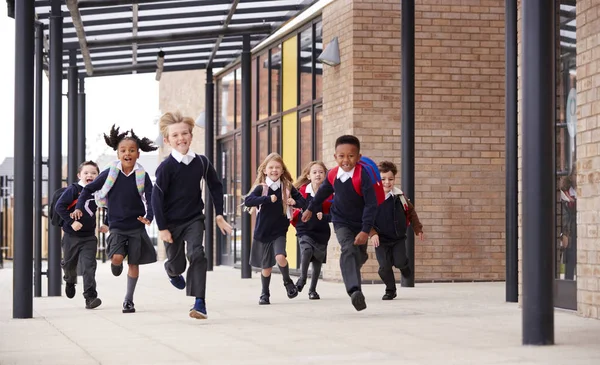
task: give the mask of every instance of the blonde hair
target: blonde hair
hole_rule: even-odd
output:
[[[194,126],[194,120],[190,117],[185,117],[178,111],[174,112],[167,112],[162,115],[159,122],[159,127],[160,131],[164,138],[168,138],[168,127],[173,124],[184,123],[189,126],[190,133],[192,133]]]
[[[328,170],[323,162],[319,161],[313,161],[309,163],[308,163],[306,167],[303,170],[300,176],[294,185],[297,189],[304,185],[310,182],[309,178],[308,178],[311,170],[313,166],[318,165],[322,167],[325,173],[326,174]],[[325,178],[327,178],[326,175]]]
[[[293,179],[284,162],[282,157],[278,153],[272,152],[274,153],[269,154],[257,168],[257,176],[250,190],[247,195],[248,195],[258,186],[266,183],[266,176],[265,171],[268,164],[273,161],[277,162],[281,165],[283,170],[279,180],[280,180],[281,184],[282,200],[281,198],[282,204],[283,214],[285,215],[287,211],[287,199],[290,196],[285,196],[287,192],[292,190],[293,186]]]

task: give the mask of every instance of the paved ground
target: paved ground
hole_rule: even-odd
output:
[[[521,313],[517,305],[504,303],[504,283],[418,284],[417,288],[401,289],[399,298],[388,303],[380,300],[383,290],[381,285],[364,286],[368,307],[363,313],[354,310],[340,283],[320,282],[321,301],[309,301],[305,291],[297,299],[287,300],[279,274],[272,279],[272,306],[257,306],[260,278],[241,280],[239,270],[219,267],[209,274],[208,303],[209,320],[203,321],[188,318],[188,311],[193,301],[169,284],[160,263],[141,267],[141,276],[134,299],[138,312],[134,314],[121,314],[121,304],[125,288],[125,277],[112,277],[108,263],[98,265],[98,289],[104,304],[96,310],[86,310],[80,292],[71,301],[65,297],[36,298],[34,302],[34,319],[12,320],[12,269],[7,268],[0,271],[0,364],[78,364],[160,364],[177,365],[200,364],[338,364],[467,365],[550,364],[573,365],[600,364],[600,321],[580,318],[570,312],[556,311],[555,319],[556,345],[544,347],[521,346]]]

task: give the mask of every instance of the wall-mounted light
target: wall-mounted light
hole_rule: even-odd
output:
[[[340,53],[338,39],[337,37],[334,37],[328,44],[323,51],[318,57],[317,59],[323,63],[330,66],[336,66],[340,64]]]
[[[156,75],[156,81],[160,81],[162,73],[164,66],[164,62],[165,52],[161,50],[161,51],[158,52],[157,64]]]

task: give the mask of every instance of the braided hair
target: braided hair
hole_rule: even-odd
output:
[[[158,147],[153,145],[153,141],[145,137],[141,138],[141,139],[134,133],[133,129],[126,131],[122,133],[118,133],[120,128],[113,125],[108,135],[104,134],[104,138],[107,145],[112,148],[116,151],[120,143],[124,140],[131,140],[135,142],[139,148],[144,152],[148,152],[153,151],[158,149]]]

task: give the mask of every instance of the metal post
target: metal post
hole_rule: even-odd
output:
[[[214,124],[214,88],[212,68],[206,68],[206,74],[205,97],[205,154],[209,161],[214,162]],[[205,214],[206,218],[205,243],[205,247],[206,255],[208,260],[207,265],[207,270],[212,272],[214,264],[214,231],[213,227],[214,223],[214,210],[212,198],[210,192],[206,188],[205,195],[206,209]]]
[[[241,57],[242,87],[242,132],[241,136],[242,152],[238,158],[242,158],[242,192],[246,192],[250,190],[251,180],[251,66],[250,35],[243,35],[243,45]],[[241,274],[242,278],[251,278],[252,273],[249,262],[251,242],[251,222],[249,214],[242,214],[242,265]]]
[[[401,139],[402,157],[402,176],[401,178],[402,188],[406,196],[411,199],[413,204],[415,204],[414,172],[415,170],[415,154],[414,150],[415,144],[415,80],[414,76],[415,68],[415,4],[414,0],[402,0],[401,11],[402,35],[401,43],[402,61],[401,65],[402,123]],[[410,278],[401,277],[401,287],[414,287],[415,283],[414,252],[414,234],[411,226],[407,231],[406,247],[406,251],[412,274]]]
[[[80,163],[87,160],[86,155],[86,105],[85,82],[85,78],[80,76],[79,81],[79,87],[77,111],[78,115],[77,122],[77,155]]]
[[[36,23],[35,30],[36,34],[35,45],[35,175],[35,184],[34,188],[35,192],[34,239],[34,297],[42,297],[42,285],[41,281],[42,273],[42,203],[42,183],[43,179],[42,172],[42,163],[43,154],[42,150],[43,94],[43,35],[43,23]]]
[[[506,126],[505,146],[506,152],[506,190],[505,194],[506,244],[506,274],[505,293],[507,302],[518,302],[518,156],[517,93],[518,89],[517,72],[517,0],[505,0],[505,51],[506,57],[505,64],[506,82],[505,80]]]
[[[53,192],[62,187],[62,70],[62,50],[63,20],[61,10],[61,0],[52,0],[50,22],[50,40],[49,77],[50,81],[49,90],[49,144],[48,167],[48,196],[51,197]],[[49,296],[61,296],[61,234],[60,227],[48,224],[48,267],[47,271]]]
[[[554,34],[555,30],[554,15],[556,9],[554,0],[528,0],[522,2],[523,15],[523,71],[523,147],[522,175],[523,227],[523,253],[522,344],[527,345],[550,345],[554,343],[553,272],[555,212],[554,138],[555,130],[555,51]]]
[[[13,277],[13,318],[32,318],[33,306],[33,223],[32,219],[33,197],[33,150],[34,120],[33,110],[34,100],[34,0],[29,0],[16,1],[15,22],[15,56],[14,141],[14,254]]]
[[[77,174],[79,159],[77,152],[78,146],[78,134],[77,130],[78,120],[77,106],[78,102],[78,74],[76,60],[76,50],[70,50],[69,55],[68,80],[68,183],[71,184],[78,181]]]
[[[5,227],[4,222],[4,176],[0,176],[0,269],[4,267],[4,261],[3,256],[5,251],[4,249],[6,244],[4,236]]]

